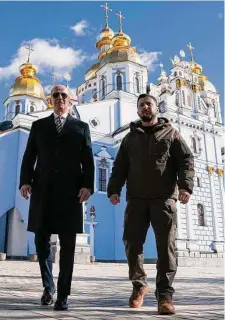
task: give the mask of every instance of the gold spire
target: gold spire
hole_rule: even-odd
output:
[[[118,15],[119,25],[119,33],[122,33],[122,19],[126,19],[125,18],[122,14],[120,10],[119,13],[116,13],[117,17]]]
[[[118,15],[119,25],[119,32],[113,37],[112,42],[113,48],[110,49],[110,51],[113,51],[118,49],[119,48],[130,48],[131,41],[130,37],[123,32],[122,27],[122,19],[126,19],[125,18],[122,14],[120,10],[119,13],[116,13],[117,17]]]
[[[192,61],[194,62],[193,55],[194,46],[193,48],[190,42],[189,43],[187,46],[188,47],[190,52],[191,60]]]
[[[100,7],[102,7],[105,11],[105,16],[106,22],[105,29],[109,28],[108,23],[108,11],[111,11],[112,13],[112,9],[108,7],[108,5],[106,1],[105,5],[100,5]]]
[[[190,42],[189,43],[187,46],[188,47],[190,52],[191,62],[190,61],[192,71],[198,74],[201,74],[203,70],[202,66],[194,61],[193,54],[193,52],[194,48]]]
[[[30,57],[30,53],[32,49],[29,46],[29,51],[28,58],[27,62],[21,65],[19,69],[21,76],[17,77],[13,86],[11,87],[10,92],[10,96],[24,95],[28,95],[43,99],[45,99],[44,91],[41,85],[40,81],[35,75],[37,71],[37,67],[31,63],[29,61]]]
[[[24,48],[29,50],[28,55],[27,63],[29,63],[30,59],[31,51],[35,51],[34,50],[31,46],[29,43],[29,47],[26,47]]]
[[[105,5],[101,5],[102,9],[103,7],[105,11],[105,16],[106,24],[102,31],[100,33],[99,39],[96,44],[97,49],[100,50],[100,54],[98,56],[99,60],[100,59],[105,55],[106,55],[108,49],[111,47],[112,43],[112,38],[114,35],[113,29],[109,28],[108,21],[108,12],[113,10],[108,6],[107,2],[106,1]]]

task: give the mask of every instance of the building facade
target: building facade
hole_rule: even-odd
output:
[[[86,237],[91,245],[91,254],[96,260],[109,261],[122,261],[126,259],[122,240],[125,199],[125,187],[123,190],[120,204],[112,207],[106,194],[107,184],[114,160],[122,139],[129,132],[129,123],[137,119],[137,98],[139,94],[148,91],[155,96],[159,104],[159,115],[168,118],[176,129],[179,130],[194,154],[196,174],[194,192],[189,203],[185,205],[178,203],[178,220],[176,242],[178,261],[182,264],[193,263],[193,258],[199,262],[201,257],[214,262],[223,256],[224,246],[224,165],[222,157],[224,127],[222,123],[219,93],[214,86],[203,73],[203,67],[194,60],[192,48],[189,43],[190,59],[185,58],[183,50],[171,60],[172,67],[168,76],[161,63],[161,70],[157,82],[148,84],[148,71],[136,49],[131,46],[131,38],[123,32],[121,13],[119,17],[119,30],[116,34],[108,25],[108,17],[106,12],[106,25],[100,33],[96,46],[99,51],[98,61],[86,71],[83,83],[77,87],[76,92],[71,92],[73,104],[71,111],[74,117],[79,117],[90,125],[95,165],[95,193],[85,205],[84,213]],[[48,95],[46,96],[39,80],[36,76],[37,68],[28,61],[20,67],[20,76],[16,79],[4,104],[6,116],[0,126],[0,252],[6,252],[8,257],[26,257],[31,253],[35,253],[34,238],[33,234],[26,231],[28,216],[29,201],[22,199],[18,190],[20,166],[32,122],[40,118],[48,116],[53,112]],[[145,257],[147,261],[156,261],[157,255],[154,234],[150,227],[145,246]]]

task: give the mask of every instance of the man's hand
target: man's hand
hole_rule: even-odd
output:
[[[81,188],[79,192],[78,197],[80,197],[80,203],[81,203],[88,200],[91,194],[89,189],[85,188]]]
[[[183,189],[180,189],[179,192],[179,201],[183,204],[189,203],[188,202],[190,198],[190,193],[187,191]]]
[[[118,204],[120,202],[120,198],[118,194],[112,194],[110,197],[110,202],[114,205]]]
[[[29,185],[23,185],[20,189],[21,196],[27,200],[29,197],[28,193],[29,194],[31,194],[31,186]]]

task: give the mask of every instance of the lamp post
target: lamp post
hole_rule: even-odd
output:
[[[97,222],[94,221],[95,217],[96,217],[96,213],[95,206],[91,206],[90,209],[90,244],[91,250],[90,261],[93,262],[95,261],[94,250],[94,228],[97,223]]]

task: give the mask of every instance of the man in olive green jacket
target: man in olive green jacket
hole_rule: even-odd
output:
[[[177,199],[183,204],[187,203],[193,190],[194,168],[194,158],[189,148],[179,132],[170,123],[166,118],[157,118],[158,111],[156,98],[147,94],[141,94],[138,99],[138,114],[141,120],[130,124],[130,131],[124,138],[116,157],[107,189],[108,196],[113,205],[119,204],[121,190],[126,182],[127,188],[127,206],[125,211],[124,230],[123,239],[129,267],[129,277],[133,284],[133,290],[129,302],[130,307],[136,308],[142,305],[144,296],[148,292],[147,277],[143,267],[144,258],[143,253],[143,247],[148,229],[151,223],[155,234],[158,257],[157,266],[156,289],[155,294],[158,301],[158,314],[174,314],[175,310],[172,301],[174,290],[172,283],[176,273],[175,236],[177,215],[176,204]]]

